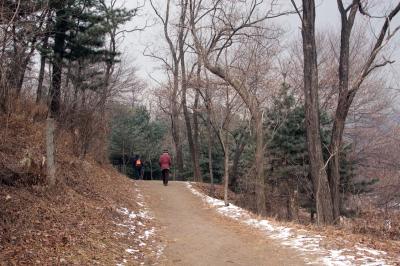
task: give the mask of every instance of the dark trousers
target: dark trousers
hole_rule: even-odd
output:
[[[136,167],[136,171],[138,178],[139,179],[143,179],[143,175],[141,174],[143,174],[142,169],[142,167]]]
[[[162,172],[163,184],[166,185],[168,184],[169,174],[169,169],[163,169]]]

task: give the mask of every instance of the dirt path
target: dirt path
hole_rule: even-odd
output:
[[[141,181],[139,186],[143,193],[150,208],[161,225],[167,244],[165,251],[166,260],[161,265],[305,265],[303,259],[293,251],[282,246],[274,240],[265,237],[245,226],[220,216],[212,209],[204,205],[202,201],[188,190],[185,183],[171,182],[168,187],[164,187],[160,181],[155,182]]]

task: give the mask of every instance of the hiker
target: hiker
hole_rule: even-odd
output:
[[[160,157],[159,162],[160,167],[162,171],[162,175],[164,187],[168,185],[169,172],[171,165],[171,158],[169,154],[167,149],[165,149]]]
[[[137,156],[135,162],[135,168],[139,179],[143,179],[143,172],[142,170],[143,164],[139,156]]]

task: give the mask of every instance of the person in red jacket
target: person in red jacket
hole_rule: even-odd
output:
[[[171,158],[168,152],[168,150],[164,150],[162,155],[160,156],[159,160],[159,164],[162,171],[162,175],[164,187],[168,185],[169,172],[171,165]]]

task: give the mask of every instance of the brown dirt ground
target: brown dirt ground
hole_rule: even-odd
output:
[[[359,217],[351,219],[346,219],[346,223],[341,225],[324,227],[319,227],[305,220],[310,216],[304,212],[301,223],[295,222],[279,221],[269,218],[273,222],[277,223],[277,225],[281,225],[302,230],[303,229],[311,233],[316,234],[323,235],[326,239],[320,244],[327,248],[339,249],[352,248],[357,244],[361,244],[373,249],[381,250],[388,253],[387,260],[394,265],[400,265],[400,234],[400,213],[392,213],[392,227],[390,231],[383,229],[383,215],[375,209],[363,212]],[[224,194],[223,186],[219,185],[215,185],[214,195],[210,195],[210,185],[202,183],[193,183],[195,188],[207,195],[223,200]],[[233,192],[229,190],[229,197],[234,204],[240,206],[240,197]]]
[[[305,265],[301,256],[294,251],[281,246],[273,240],[263,237],[258,233],[238,223],[222,217],[203,203],[185,187],[185,183],[171,182],[168,187],[164,187],[161,182],[149,182],[145,181],[138,184],[156,218],[162,227],[162,231],[167,243],[165,251],[165,260],[160,263],[164,265]]]

